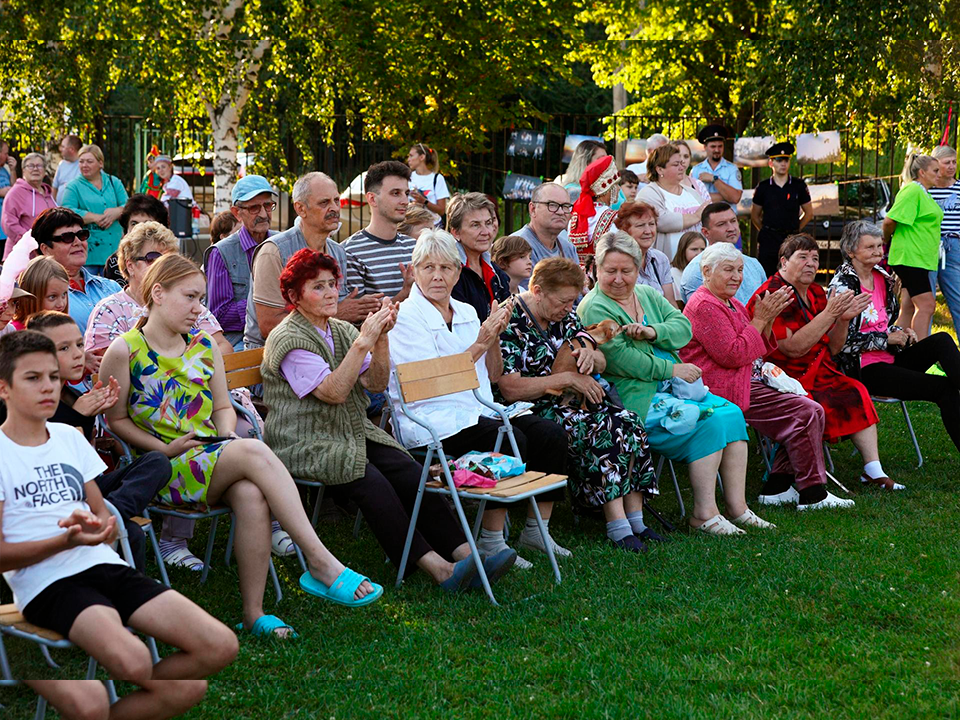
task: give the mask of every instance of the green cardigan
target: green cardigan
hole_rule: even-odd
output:
[[[366,471],[366,439],[407,453],[390,435],[373,425],[366,415],[369,399],[358,381],[343,404],[328,404],[311,395],[299,398],[280,373],[280,365],[284,357],[294,349],[303,349],[321,356],[333,370],[337,368],[358,335],[358,331],[349,323],[333,318],[329,319],[335,351],[331,350],[314,326],[300,312],[294,311],[273,329],[267,339],[261,368],[265,401],[270,410],[265,420],[265,440],[294,478],[316,480],[331,485],[344,484],[363,477]]]
[[[657,331],[657,339],[653,341],[636,341],[623,334],[600,346],[608,364],[602,377],[615,384],[626,408],[645,418],[659,382],[671,378],[673,364],[682,362],[675,352],[692,340],[692,329],[689,320],[666,300],[660,292],[648,286],[639,285],[634,289],[646,316],[646,324]],[[585,326],[611,318],[621,325],[631,324],[633,320],[621,306],[595,286],[578,305],[577,313]],[[672,354],[674,362],[654,355],[653,346]]]

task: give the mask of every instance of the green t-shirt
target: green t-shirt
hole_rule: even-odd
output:
[[[943,216],[943,211],[927,190],[919,182],[911,182],[901,188],[887,216],[897,223],[891,242],[888,262],[892,265],[902,265],[930,270],[935,270],[938,266],[940,238],[940,227]]]

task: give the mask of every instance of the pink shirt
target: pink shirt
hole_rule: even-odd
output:
[[[320,356],[307,350],[299,349],[294,349],[283,358],[280,365],[280,373],[300,399],[303,398],[317,388],[332,371],[328,363]],[[316,329],[329,347],[331,351],[335,351],[332,332],[328,323],[327,330]],[[369,367],[371,363],[371,356],[368,352],[361,365],[360,374],[364,373]]]
[[[92,310],[85,333],[84,344],[86,352],[107,348],[116,337],[134,328],[137,322],[146,311],[124,289],[100,300]],[[222,331],[221,326],[209,311],[204,309],[194,327],[211,335]]]
[[[873,272],[874,286],[871,295],[872,299],[871,304],[861,313],[861,321],[860,332],[865,334],[871,332],[877,332],[886,333],[889,328],[889,319],[886,309],[887,291],[885,279],[878,272]],[[885,363],[892,364],[895,360],[893,355],[888,350],[873,350],[862,353],[861,358],[861,369],[875,363]]]

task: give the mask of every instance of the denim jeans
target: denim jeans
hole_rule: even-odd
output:
[[[945,255],[945,266],[931,272],[931,284],[935,290],[938,283],[948,306],[955,328],[960,318],[960,237],[952,234],[942,236],[941,245]]]

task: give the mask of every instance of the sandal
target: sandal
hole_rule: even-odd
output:
[[[188,547],[184,546],[171,551],[165,554],[161,549],[161,556],[165,564],[171,567],[182,568],[197,572],[202,572],[204,568],[204,563],[190,551]]]
[[[694,529],[698,532],[713,535],[737,535],[746,534],[745,531],[734,525],[722,515],[718,514],[707,520],[702,524]]]
[[[296,639],[300,636],[294,631],[292,627],[273,615],[263,615],[257,619],[248,632],[255,637],[273,636],[282,639]],[[275,631],[279,629],[288,629],[292,632],[286,636],[278,636]],[[243,630],[244,627],[242,622],[236,625],[236,630]]]
[[[381,597],[384,588],[365,577],[346,567],[330,587],[315,578],[308,572],[304,572],[299,579],[300,586],[307,593],[340,605],[351,607],[359,607],[371,604]],[[369,581],[374,590],[358,600],[354,598],[356,591],[364,581]]]
[[[904,490],[905,486],[892,480],[891,478],[884,476],[877,478],[870,478],[862,473],[860,480],[862,484],[875,485],[885,490],[894,491]]]
[[[286,531],[280,529],[272,532],[271,545],[271,551],[274,556],[281,557],[293,556],[296,552],[292,539]]]
[[[777,525],[764,520],[755,514],[751,509],[747,508],[745,512],[740,516],[734,519],[733,522],[738,525],[748,527],[754,527],[762,529],[775,529]]]

